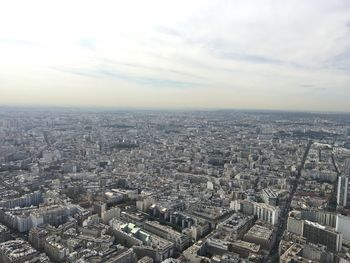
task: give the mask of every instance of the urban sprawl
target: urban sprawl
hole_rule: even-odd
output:
[[[350,262],[350,115],[339,113],[306,113],[298,112],[214,110],[210,111],[105,110],[90,109],[0,107],[0,263],[35,263],[61,262],[74,263],[141,263],[202,262],[223,263],[254,262],[308,262],[343,263]]]

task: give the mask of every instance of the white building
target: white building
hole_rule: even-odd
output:
[[[230,208],[238,212],[239,211],[245,214],[251,215],[255,215],[259,219],[273,225],[277,225],[278,224],[279,214],[280,210],[279,207],[274,206],[263,203],[259,203],[247,200],[235,200],[230,203]]]
[[[348,187],[349,183],[348,182],[348,177],[344,176],[339,176],[338,180],[337,195],[337,205],[340,207],[344,207],[347,205]]]
[[[350,217],[344,216],[339,214],[337,215],[336,226],[336,230],[339,232],[343,233],[343,239],[350,241]]]

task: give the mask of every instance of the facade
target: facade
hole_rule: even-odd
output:
[[[306,220],[304,220],[303,233],[303,237],[305,237],[308,241],[313,243],[316,244],[321,244],[326,246],[328,250],[335,252],[337,252],[341,250],[342,246],[342,242],[343,234],[332,229],[330,229],[316,223],[311,222]]]
[[[120,218],[121,212],[120,208],[116,207],[109,210],[105,210],[107,211],[102,212],[101,217],[102,221],[104,224],[108,224],[111,219],[116,218]]]
[[[227,234],[234,240],[242,238],[243,236],[249,229],[252,226],[254,217],[252,216],[246,216],[242,214],[236,213],[228,219],[226,220],[222,223],[218,225],[218,230]]]
[[[300,236],[304,235],[303,234],[304,222],[305,221],[301,219],[293,216],[289,216],[288,218],[287,225],[287,231],[297,235]]]
[[[153,259],[147,256],[146,256],[142,258],[137,261],[137,263],[153,263]]]
[[[336,229],[337,231],[342,233],[343,235],[343,239],[350,241],[350,217],[341,215],[338,214],[337,216],[336,225]]]
[[[21,196],[22,197],[6,200],[4,200],[0,201],[0,207],[6,208],[10,209],[18,207],[28,207],[33,205],[35,206],[39,205],[42,201],[42,193],[39,191],[35,191],[35,192]]]
[[[230,206],[233,210],[242,212],[243,213],[249,215],[253,215],[257,217],[258,219],[268,223],[272,225],[277,225],[278,223],[279,214],[280,210],[279,207],[274,206],[263,203],[259,203],[247,200],[236,200],[231,202]]]
[[[266,204],[276,206],[278,202],[278,195],[273,189],[267,188],[265,189],[263,189],[261,193],[261,197]]]
[[[146,221],[144,225],[144,229],[151,233],[155,234],[167,240],[174,242],[175,246],[176,247],[178,251],[182,251],[190,245],[190,238],[187,236],[174,230],[169,227],[165,226],[153,221]]]
[[[347,176],[339,176],[338,178],[337,197],[337,206],[339,207],[343,207],[347,206],[348,190],[349,180]]]
[[[140,257],[148,256],[152,258],[155,262],[159,262],[172,256],[174,252],[174,243],[157,236],[149,233],[141,229],[132,223],[124,223],[120,221],[116,220],[112,220],[111,223],[113,233],[119,243],[128,247],[132,246],[137,256]]]
[[[274,225],[278,224],[279,210],[279,209],[280,208],[276,207],[262,203],[254,203],[254,215],[258,217],[258,219],[259,219],[268,223],[272,225]]]
[[[350,177],[350,158],[348,158],[345,160],[344,169],[344,175],[348,177]]]
[[[248,242],[257,244],[261,246],[263,248],[268,250],[271,247],[275,240],[275,233],[273,229],[268,228],[264,226],[258,225],[256,224],[244,235],[243,240]]]
[[[23,240],[17,239],[19,240],[12,240],[1,243],[0,244],[0,262],[5,263],[20,263],[28,261],[38,256],[39,252],[30,246],[28,243]]]

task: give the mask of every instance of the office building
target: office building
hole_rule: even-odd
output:
[[[345,207],[347,206],[348,190],[348,185],[349,185],[347,176],[339,176],[338,178],[337,197],[337,206],[340,207]]]
[[[342,242],[343,234],[339,232],[338,233],[335,229],[327,228],[319,224],[304,220],[303,233],[303,237],[304,237],[309,241],[307,242],[311,242],[315,244],[321,244],[326,246],[328,250],[335,252],[337,252],[341,250],[342,246]]]

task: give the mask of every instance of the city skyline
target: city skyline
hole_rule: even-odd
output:
[[[350,4],[346,1],[230,1],[157,1],[137,2],[107,1],[102,4],[97,2],[67,1],[54,2],[36,1],[26,2],[12,1],[2,5],[0,12],[0,93],[0,105],[91,106],[125,108],[184,108],[302,110],[321,111],[350,111],[349,97],[350,67]]]

